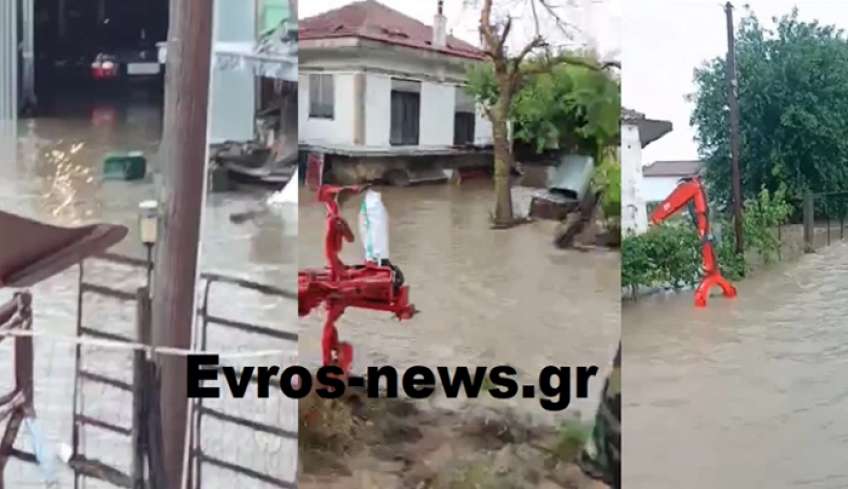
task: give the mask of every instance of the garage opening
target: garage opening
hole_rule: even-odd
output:
[[[164,85],[163,66],[159,64],[157,43],[166,41],[168,24],[168,0],[35,0],[34,11],[35,92],[40,104],[56,102],[57,98],[72,96],[102,96],[114,94],[124,94],[129,90],[142,89],[161,94]]]

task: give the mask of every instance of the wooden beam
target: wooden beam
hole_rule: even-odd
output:
[[[192,327],[195,314],[194,302],[202,210],[204,203],[207,149],[207,121],[212,40],[213,1],[171,0],[167,53],[164,134],[161,157],[163,175],[161,231],[157,249],[153,296],[153,342],[155,346],[190,348]],[[168,485],[162,489],[179,489],[182,481],[187,421],[186,371],[184,358],[160,355],[155,358],[161,381],[161,425],[164,470]]]

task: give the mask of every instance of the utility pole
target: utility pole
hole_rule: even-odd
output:
[[[190,348],[195,310],[195,288],[197,276],[201,219],[205,192],[207,149],[207,121],[212,43],[213,5],[212,0],[171,0],[167,50],[165,109],[162,149],[160,158],[163,176],[161,230],[156,257],[153,282],[152,343],[159,347]],[[163,467],[168,489],[180,489],[182,482],[188,421],[187,408],[185,357],[160,354],[154,358],[160,383],[160,409]]]
[[[744,251],[741,179],[739,163],[740,153],[740,130],[738,96],[738,81],[736,72],[735,39],[733,17],[733,5],[729,0],[725,6],[725,10],[727,22],[727,32],[728,48],[726,66],[728,104],[730,111],[730,135],[734,220],[736,253],[741,255]]]

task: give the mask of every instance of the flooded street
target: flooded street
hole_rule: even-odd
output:
[[[63,226],[72,226],[100,221],[126,225],[131,234],[112,251],[138,257],[145,256],[137,235],[138,203],[158,196],[152,175],[162,167],[157,155],[162,128],[161,100],[135,99],[128,101],[84,102],[72,103],[54,115],[18,122],[16,131],[4,130],[0,158],[0,209]],[[241,225],[230,222],[229,214],[259,207],[269,192],[257,191],[210,195],[204,219],[201,271],[218,273],[294,290],[296,261],[296,221],[275,209]],[[35,339],[35,406],[40,422],[53,450],[71,442],[74,381],[74,344],[49,338]],[[295,441],[266,440],[251,431],[208,423],[204,429],[204,446],[218,446],[210,454],[283,479],[293,477],[295,467],[288,456],[296,446]],[[224,285],[214,286],[210,298],[211,312],[221,317],[294,331],[295,303]],[[44,335],[74,336],[76,329],[78,268],[73,268],[34,287],[34,330]],[[134,305],[86,294],[83,324],[111,333],[133,334]],[[86,414],[129,427],[131,398],[101,385],[86,383],[83,393]],[[254,414],[253,419],[289,429],[296,426],[296,404],[292,402],[223,400],[213,406],[237,415]],[[131,460],[129,438],[88,427],[82,441],[84,453],[126,471]],[[139,182],[103,181],[102,164],[107,153],[143,150],[148,160],[148,179]],[[276,349],[296,349],[296,344],[269,344],[267,338],[210,326],[210,348],[225,352]],[[128,291],[144,284],[144,273],[125,267],[94,262],[86,266],[86,281]],[[99,373],[130,382],[130,354],[98,347],[84,347],[83,366],[89,365]],[[8,487],[43,487],[37,467],[12,460],[5,473]],[[248,480],[209,467],[206,488],[233,487]],[[0,343],[0,370],[10,366],[12,341]],[[72,487],[72,472],[66,467],[60,468],[61,487]],[[18,446],[31,451],[28,432],[21,431]],[[11,378],[0,376],[0,392],[6,392]],[[113,487],[90,479],[86,488]],[[279,359],[259,358],[255,362],[279,363]],[[0,302],[9,299],[13,291],[0,293]]]
[[[539,369],[547,365],[598,365],[602,371],[588,400],[573,400],[568,411],[582,411],[587,420],[593,415],[599,392],[619,340],[619,260],[617,252],[558,251],[552,244],[553,222],[538,222],[505,231],[491,231],[488,218],[492,203],[491,181],[483,180],[461,185],[431,185],[403,188],[379,188],[390,217],[390,259],[401,269],[411,289],[411,300],[422,313],[401,324],[390,315],[349,309],[338,323],[341,338],[352,343],[355,349],[354,369],[360,371],[371,365],[484,366],[507,364],[517,367],[522,381],[535,383]],[[324,209],[311,192],[301,188],[299,253],[301,266],[323,266]],[[315,366],[320,362],[321,310],[302,321],[299,353],[304,363]],[[496,401],[483,396],[476,403],[498,406],[510,405],[545,422],[562,421],[562,413],[545,413],[536,400]],[[355,198],[345,204],[344,213],[359,240],[357,215],[361,198]],[[343,256],[349,264],[362,261],[363,251],[360,241],[346,245]]]
[[[848,429],[845,422],[845,401],[848,396],[848,330],[845,319],[848,314],[848,245],[837,243],[830,247],[759,273],[738,285],[739,297],[731,302],[715,295],[705,310],[694,310],[691,291],[665,297],[653,297],[622,307],[622,327],[624,338],[624,449],[628,455],[623,469],[627,489],[718,488],[799,488],[832,489],[848,487],[844,453],[848,448]]]

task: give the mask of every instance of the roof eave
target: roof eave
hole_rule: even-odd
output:
[[[314,41],[350,38],[361,39],[390,45],[403,47],[428,52],[442,54],[447,56],[475,61],[485,61],[485,55],[481,51],[479,54],[447,49],[443,49],[428,47],[424,47],[411,43],[407,43],[391,41],[375,36],[370,36],[359,34],[344,33],[336,35],[330,34],[324,34],[312,36],[301,34],[299,40],[302,41]]]

